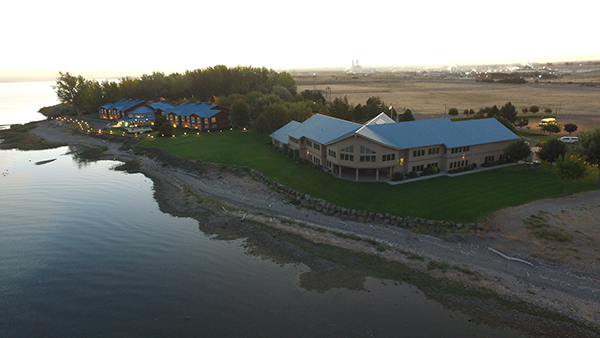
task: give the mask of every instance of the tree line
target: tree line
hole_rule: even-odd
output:
[[[85,111],[92,112],[104,104],[118,101],[122,99],[136,99],[148,101],[157,101],[162,99],[175,104],[185,101],[198,102],[213,102],[217,97],[230,95],[236,93],[244,94],[254,91],[262,93],[276,93],[283,95],[295,96],[297,89],[295,81],[288,72],[277,72],[271,69],[239,66],[232,68],[222,65],[167,75],[161,72],[154,72],[150,75],[145,74],[138,78],[124,77],[116,81],[105,80],[101,82],[86,79],[79,75],[75,76],[68,72],[60,72],[55,84],[53,87],[61,103],[65,104],[79,114]]]

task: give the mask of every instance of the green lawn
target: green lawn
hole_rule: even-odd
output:
[[[344,207],[398,215],[459,222],[474,222],[480,218],[504,207],[518,205],[538,199],[564,196],[563,189],[563,181],[546,168],[535,170],[520,169],[516,171],[514,167],[503,168],[451,178],[447,177],[440,177],[393,186],[383,183],[354,182],[338,179],[324,172],[298,164],[267,145],[269,138],[252,132],[231,131],[227,130],[222,132],[202,133],[198,137],[194,131],[185,136],[179,134],[174,138],[162,138],[142,141],[136,145],[147,147],[157,147],[165,149],[177,156],[189,159],[200,159],[204,161],[252,167],[268,177],[293,189]],[[571,182],[569,186],[569,193],[600,188],[595,182],[598,174],[598,169],[590,167],[585,178]]]

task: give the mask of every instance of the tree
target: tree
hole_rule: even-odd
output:
[[[518,169],[518,161],[527,158],[531,154],[531,150],[529,145],[522,138],[518,138],[512,142],[504,149],[504,153],[509,160],[515,161],[517,165],[515,169]]]
[[[514,125],[520,128],[521,128],[528,125],[529,123],[529,119],[524,117],[519,117],[521,118],[517,118],[514,122]]]
[[[166,116],[160,115],[158,116],[156,116],[155,119],[154,123],[151,128],[152,130],[156,131],[160,131],[161,126],[165,123],[169,124],[170,122],[168,121]]]
[[[256,119],[254,123],[255,130],[260,134],[268,135],[272,133],[285,125],[292,120],[287,116],[286,108],[283,102],[271,104],[265,107],[263,111]]]
[[[550,135],[553,133],[559,133],[561,130],[559,126],[557,124],[553,123],[549,123],[541,126],[541,130],[548,133]]]
[[[85,90],[87,82],[81,75],[77,76],[73,76],[68,72],[59,72],[59,76],[56,80],[56,83],[53,87],[60,102],[68,104],[73,106],[77,112],[78,115],[82,115],[80,109],[84,104],[85,98]]]
[[[534,114],[537,114],[535,113],[539,112],[539,106],[533,105],[531,107],[530,105],[529,111]]]
[[[563,142],[557,139],[552,139],[542,144],[540,148],[537,152],[538,157],[542,160],[547,162],[554,163],[559,156],[563,156],[567,151],[567,145]]]
[[[500,115],[500,111],[495,104],[494,106],[485,108],[484,111],[486,113],[486,117],[489,118],[495,117]]]
[[[582,133],[579,136],[579,145],[580,155],[582,155],[585,162],[597,168],[600,163],[600,127],[596,126],[593,130]],[[596,183],[600,183],[600,172],[596,182]]]
[[[459,114],[459,110],[455,107],[453,107],[449,109],[448,113],[449,115],[454,117],[458,115]]]
[[[545,108],[544,110],[544,114],[545,113],[547,114],[552,113],[552,109],[550,108]]]
[[[399,121],[400,122],[410,121],[414,121],[415,119],[410,109],[406,109],[404,113],[400,116]]]
[[[517,131],[513,123],[512,124],[509,120],[502,116],[495,116],[495,120],[496,119],[500,122],[508,129],[512,132],[516,134],[517,132]]]
[[[173,124],[168,121],[166,121],[159,126],[158,130],[163,136],[168,137],[172,136],[173,134]]]
[[[569,153],[566,153],[558,158],[556,165],[556,169],[558,174],[560,178],[564,180],[564,191],[566,194],[568,183],[572,180],[584,177],[586,172],[586,166],[584,162],[579,158]]]
[[[241,100],[237,100],[231,105],[230,109],[230,113],[232,124],[237,127],[246,127],[250,119],[250,107],[246,102]]]
[[[517,111],[515,106],[509,101],[505,105],[501,107],[500,112],[500,116],[502,116],[509,120],[509,121],[514,123],[517,117]]]
[[[344,98],[336,97],[333,101],[329,106],[328,113],[331,116],[347,120],[352,120],[353,110],[346,95]]]
[[[568,123],[563,126],[563,129],[571,135],[572,132],[575,132],[578,128],[579,127],[575,124],[571,123]]]
[[[521,110],[521,111],[523,114],[527,114],[528,112],[528,108],[527,107],[523,107]]]

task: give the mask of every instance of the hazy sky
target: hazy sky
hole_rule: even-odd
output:
[[[356,2],[346,1],[310,0],[296,1],[246,0],[192,1],[186,0],[150,1],[109,0],[92,2],[77,0],[34,1],[20,0],[4,4],[0,20],[1,43],[0,64],[0,78],[34,76],[56,77],[59,71],[67,71],[89,78],[117,77],[162,71],[167,74],[222,64],[233,67],[239,65],[272,68],[278,70],[318,67],[349,67],[353,59],[359,59],[363,67],[415,65],[447,65],[538,62],[600,59],[600,45],[598,41],[597,0],[576,0],[556,2],[532,0],[506,1],[445,0],[435,1],[376,0]]]

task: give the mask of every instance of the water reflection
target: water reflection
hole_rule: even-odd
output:
[[[0,170],[9,172],[9,176],[1,176],[0,219],[2,260],[0,266],[0,336],[47,336],[49,332],[56,336],[162,336],[312,336],[404,336],[421,337],[442,336],[448,332],[461,332],[465,336],[507,337],[516,336],[515,332],[472,324],[468,317],[446,309],[438,303],[432,301],[414,287],[403,283],[386,282],[332,260],[310,253],[311,248],[282,233],[237,219],[218,216],[208,210],[194,209],[195,220],[174,212],[174,216],[162,213],[153,195],[153,183],[143,175],[110,171],[116,162],[108,161],[90,162],[81,167],[66,155],[67,147],[53,150],[29,152],[0,151]],[[51,158],[57,160],[42,166],[34,166],[35,162]],[[340,262],[352,262],[344,257]]]

